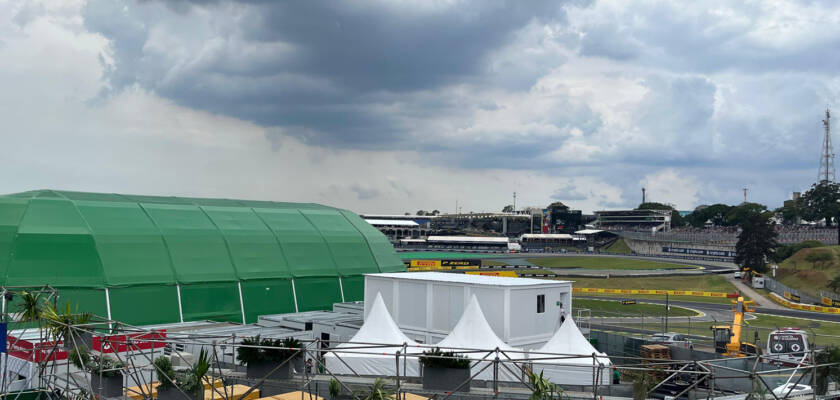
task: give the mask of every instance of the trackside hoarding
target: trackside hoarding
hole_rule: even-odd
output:
[[[672,247],[662,247],[662,252],[667,253],[671,253],[691,255],[705,256],[726,257],[735,257],[737,252],[731,251],[720,250],[700,249],[682,248]]]

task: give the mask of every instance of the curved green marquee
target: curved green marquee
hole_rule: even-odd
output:
[[[80,309],[131,324],[148,324],[209,319],[254,322],[259,315],[330,308],[333,302],[363,299],[363,273],[403,271],[404,266],[385,236],[350,211],[315,204],[240,200],[145,196],[41,190],[0,197],[0,283],[9,287],[33,287],[48,284],[59,289],[60,302],[69,301]]]

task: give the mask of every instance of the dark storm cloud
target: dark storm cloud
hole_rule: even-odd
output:
[[[374,149],[409,149],[424,145],[425,136],[419,131],[418,122],[458,114],[475,105],[453,104],[451,98],[431,92],[448,85],[478,83],[487,79],[483,72],[487,54],[510,40],[512,33],[534,20],[563,21],[564,15],[561,1],[522,2],[496,1],[478,2],[457,2],[450,5],[417,3],[359,2],[231,2],[124,3],[105,0],[89,2],[85,11],[85,25],[112,40],[114,64],[107,77],[115,90],[135,83],[188,106],[277,127],[314,145]]]

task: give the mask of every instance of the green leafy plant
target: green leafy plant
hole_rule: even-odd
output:
[[[470,368],[470,361],[466,356],[451,352],[444,352],[439,348],[435,348],[428,351],[424,351],[422,356],[419,357],[419,361],[424,367],[433,368],[441,368],[466,369]]]
[[[647,371],[628,370],[622,373],[629,378],[633,383],[633,396],[635,400],[644,400],[648,398],[648,392],[659,382],[653,374]]]
[[[532,388],[532,393],[529,399],[532,400],[559,400],[564,398],[564,390],[556,384],[552,383],[549,379],[544,377],[542,370],[538,376],[532,370],[526,370]]]
[[[41,318],[43,307],[42,301],[39,293],[34,293],[27,291],[23,291],[20,295],[21,301],[18,305],[17,308],[19,315],[18,317],[21,322],[33,322],[37,321]]]
[[[282,362],[290,358],[303,356],[299,349],[302,349],[302,343],[297,339],[289,337],[282,339],[262,338],[258,335],[254,337],[244,338],[241,343],[242,346],[237,347],[237,361],[244,365],[246,365],[263,362]]]
[[[361,400],[392,400],[395,393],[394,391],[386,389],[385,386],[387,382],[381,378],[377,378],[374,382],[373,386],[370,392],[364,393],[361,394]]]
[[[73,338],[72,334],[75,326],[88,324],[92,318],[92,314],[88,313],[73,313],[69,302],[67,302],[65,308],[62,312],[58,312],[53,306],[48,304],[43,310],[41,315],[46,321],[47,325],[47,329],[51,336],[57,341],[64,340],[68,342],[72,345],[74,340],[78,338],[78,334]]]
[[[204,390],[203,380],[210,367],[210,362],[208,354],[206,350],[202,349],[195,363],[189,369],[182,371],[175,371],[172,365],[171,360],[167,357],[159,357],[153,361],[156,368],[158,381],[160,385],[157,390],[163,390],[175,387],[188,394],[197,394]]]
[[[123,362],[107,357],[103,357],[96,355],[91,355],[87,349],[82,347],[72,349],[68,356],[73,365],[82,370],[105,377],[114,377],[122,375],[122,369],[126,367]]]
[[[153,362],[155,367],[157,379],[159,383],[159,389],[165,389],[174,387],[173,381],[176,381],[176,375],[173,366],[169,357],[158,357]]]
[[[340,394],[341,390],[341,387],[339,382],[335,379],[331,379],[329,383],[328,391],[329,391],[330,398],[334,400],[338,398]]]
[[[206,350],[202,349],[194,365],[187,370],[177,374],[176,384],[183,392],[193,394],[203,390],[204,388],[202,381],[207,372],[209,371],[210,365],[209,357]]]

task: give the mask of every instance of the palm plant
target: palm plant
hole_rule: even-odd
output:
[[[558,400],[563,398],[564,393],[563,389],[543,376],[543,372],[542,370],[538,376],[532,370],[527,370],[529,381],[532,387],[532,393],[529,399],[532,400]]]
[[[381,378],[377,378],[374,383],[372,388],[370,392],[362,395],[361,400],[392,400],[395,393],[394,391],[386,389],[385,386],[387,382]]]
[[[79,334],[73,335],[74,326],[88,324],[91,320],[93,316],[89,313],[73,313],[69,302],[67,302],[64,310],[60,313],[51,305],[47,305],[43,310],[41,315],[46,320],[48,333],[51,334],[55,341],[64,340],[66,344],[71,345],[79,338]]]
[[[203,380],[211,365],[207,351],[202,349],[195,363],[189,369],[182,371],[175,371],[169,358],[165,357],[158,357],[154,362],[159,384],[158,391],[172,388],[176,388],[189,395],[197,395],[203,391],[204,387]]]
[[[335,379],[331,379],[329,383],[328,392],[329,390],[330,397],[332,400],[336,400],[339,396],[341,391],[340,383]]]
[[[42,303],[40,297],[40,293],[34,293],[27,291],[22,291],[20,295],[21,303],[17,306],[19,322],[34,322],[39,321],[42,315],[43,309]]]

